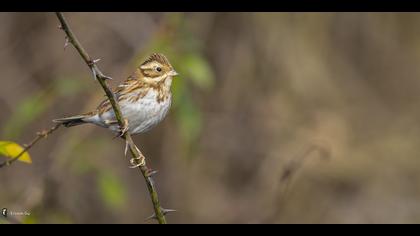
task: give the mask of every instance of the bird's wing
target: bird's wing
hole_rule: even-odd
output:
[[[135,100],[142,97],[146,93],[147,89],[144,83],[140,80],[136,78],[136,75],[132,75],[134,76],[129,76],[125,81],[116,87],[113,91],[115,95],[118,102],[122,102],[121,101],[132,97]],[[110,102],[107,97],[106,99],[102,101],[99,105],[97,109],[98,113],[101,114],[108,111],[113,108]]]

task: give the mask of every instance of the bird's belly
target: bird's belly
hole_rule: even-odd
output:
[[[135,102],[127,102],[121,104],[121,110],[123,114],[124,118],[128,119],[129,128],[129,132],[133,134],[141,133],[145,132],[149,130],[155,126],[164,119],[168,112],[171,104],[171,95],[166,100],[159,102],[157,101],[156,96],[146,96]]]

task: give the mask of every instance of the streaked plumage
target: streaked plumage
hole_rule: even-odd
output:
[[[165,56],[161,54],[152,54],[147,60],[140,65],[132,75],[115,89],[114,92],[119,103],[123,117],[127,119],[128,123],[128,131],[132,134],[138,134],[148,131],[164,119],[168,112],[171,105],[171,93],[170,89],[172,81],[172,77],[177,75],[177,74]],[[86,123],[91,123],[111,130],[117,133],[121,131],[120,127],[116,121],[114,113],[108,98],[99,105],[95,111],[80,115],[54,120],[54,122],[61,123],[67,127],[78,125]]]

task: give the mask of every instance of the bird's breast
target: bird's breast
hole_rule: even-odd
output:
[[[128,119],[130,132],[133,134],[145,132],[151,129],[165,118],[168,112],[171,105],[171,94],[169,93],[163,100],[161,99],[162,95],[158,90],[150,89],[144,96],[136,101],[128,101],[121,103],[121,110],[124,117]]]

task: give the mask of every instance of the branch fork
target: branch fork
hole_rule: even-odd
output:
[[[11,165],[12,163],[16,161],[26,152],[31,148],[39,141],[44,138],[47,138],[49,134],[50,134],[56,130],[61,126],[61,124],[57,124],[48,130],[44,130],[36,133],[37,136],[28,144],[23,144],[24,149],[15,157],[9,160],[0,163],[0,168]]]

